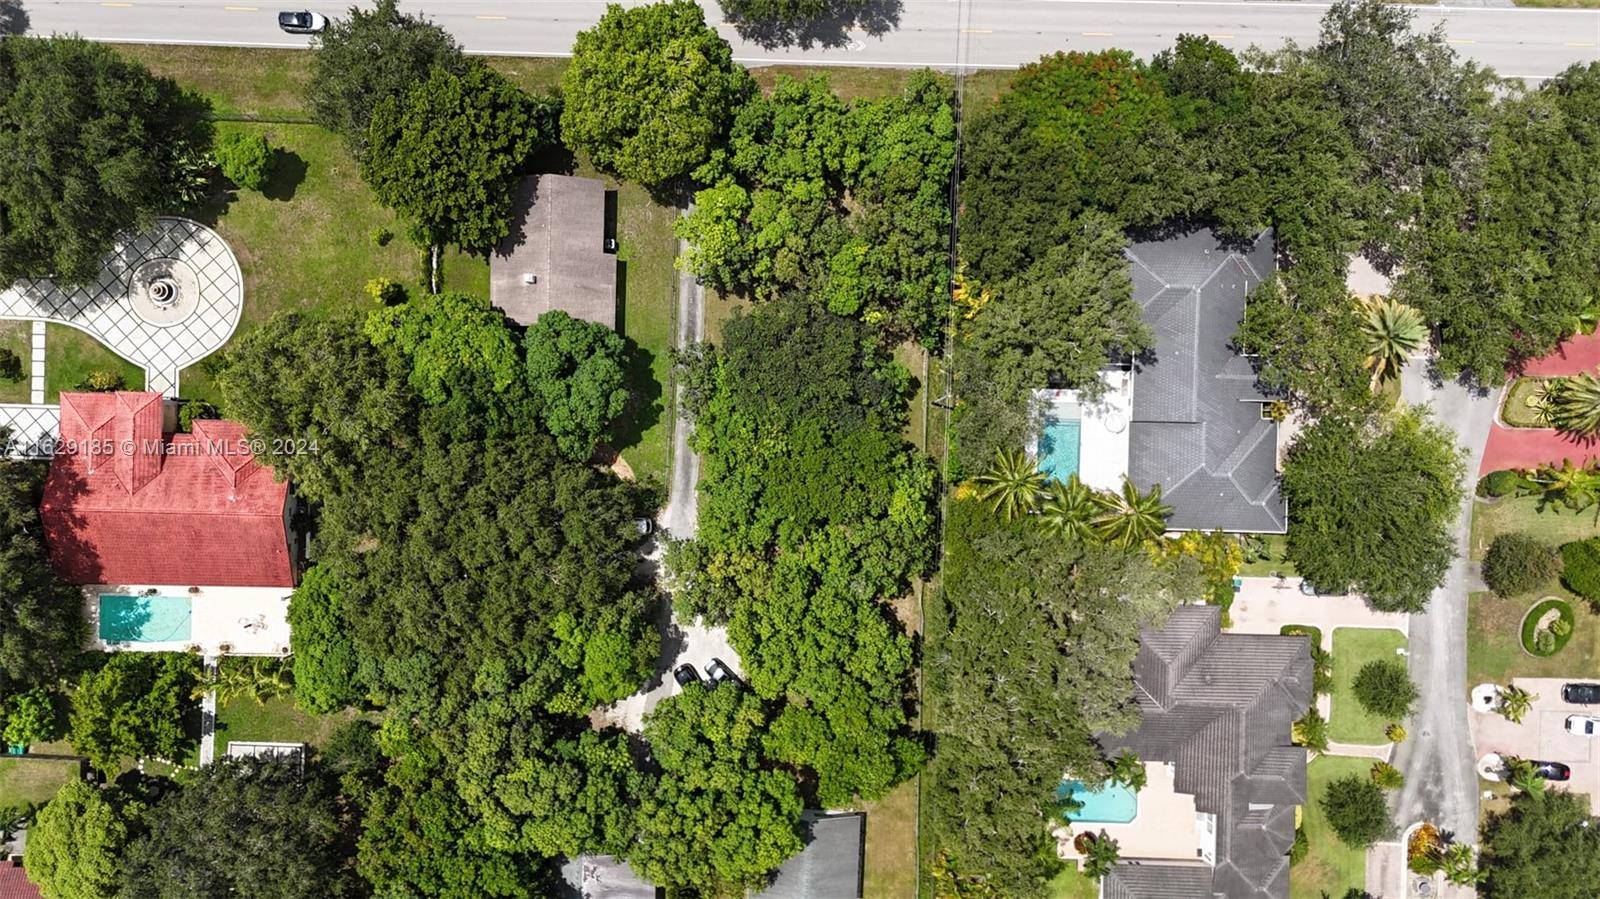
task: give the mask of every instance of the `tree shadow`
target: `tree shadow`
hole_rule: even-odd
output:
[[[278,201],[287,201],[293,199],[298,187],[304,181],[309,167],[304,159],[292,151],[276,146],[272,151],[271,174],[261,193],[268,199]]]
[[[802,19],[745,20],[729,13],[728,19],[742,39],[755,43],[766,49],[791,46],[809,49],[816,47],[837,48],[847,46],[851,41],[851,30],[860,30],[873,37],[881,36],[898,26],[904,0],[828,0],[826,10],[819,16]]]
[[[27,32],[30,26],[30,19],[22,5],[21,0],[0,0],[0,37],[12,35],[21,35]]]
[[[652,369],[656,354],[642,347],[631,337],[625,341],[626,357],[626,383],[629,395],[627,405],[623,412],[609,427],[606,440],[620,453],[639,444],[644,433],[660,422],[664,409],[662,401],[664,387],[654,376]]]

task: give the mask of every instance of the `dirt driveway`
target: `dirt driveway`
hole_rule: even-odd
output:
[[[1569,713],[1600,715],[1600,706],[1581,706],[1562,702],[1561,686],[1573,679],[1535,678],[1516,678],[1512,683],[1538,696],[1521,724],[1513,724],[1497,714],[1475,711],[1469,712],[1476,757],[1491,752],[1567,764],[1572,769],[1571,781],[1560,786],[1573,792],[1588,794],[1593,808],[1595,795],[1600,795],[1600,739],[1575,736],[1566,732],[1564,722]]]

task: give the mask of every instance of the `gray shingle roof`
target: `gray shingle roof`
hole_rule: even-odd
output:
[[[764,899],[858,899],[862,894],[864,831],[865,815],[858,813],[834,814],[806,811],[801,820],[809,826],[809,837],[802,852],[786,861],[778,869],[771,885],[757,894]]]
[[[545,312],[559,308],[576,318],[616,328],[617,296],[617,259],[604,251],[606,188],[600,180],[548,174],[524,178],[517,188],[512,232],[490,255],[490,302],[519,324],[530,325]],[[530,285],[524,278],[531,273],[536,280]]]
[[[1143,490],[1160,483],[1167,503],[1175,509],[1168,523],[1171,528],[1282,533],[1286,530],[1287,506],[1276,485],[1276,423],[1260,418],[1260,404],[1268,400],[1260,391],[1248,361],[1237,356],[1231,348],[1234,331],[1242,318],[1247,294],[1274,270],[1271,231],[1263,232],[1243,253],[1229,249],[1208,229],[1201,229],[1172,239],[1135,244],[1126,250],[1135,298],[1155,335],[1155,351],[1136,365],[1130,444],[1129,477]]]
[[[1102,734],[1098,739],[1109,754],[1127,747],[1145,760],[1172,763],[1176,789],[1194,796],[1197,811],[1217,815],[1216,868],[1201,868],[1207,879],[1197,886],[1194,866],[1172,863],[1118,866],[1105,881],[1105,899],[1284,899],[1288,893],[1288,850],[1293,841],[1293,809],[1306,798],[1305,750],[1290,745],[1290,727],[1312,702],[1312,665],[1307,638],[1219,633],[1220,610],[1213,606],[1184,606],[1176,610],[1161,629],[1145,629],[1134,665],[1135,694],[1141,710],[1140,726],[1125,736]]]

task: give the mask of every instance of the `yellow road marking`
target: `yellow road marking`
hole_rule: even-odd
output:
[[[1087,37],[1109,37],[1114,36],[1114,33],[1110,32],[1082,32],[1081,35]]]
[[[1565,46],[1572,47],[1592,47],[1596,46],[1595,42],[1567,42]]]
[[[1475,44],[1477,41],[1470,39],[1447,39],[1447,44],[1466,45]]]
[[[507,17],[502,15],[478,15],[474,18],[478,20],[495,21],[502,21],[507,19]]]
[[[1232,39],[1236,36],[1233,34],[1227,34],[1211,33],[1206,36],[1215,40]]]

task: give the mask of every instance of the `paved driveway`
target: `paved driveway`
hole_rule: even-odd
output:
[[[1594,807],[1594,797],[1600,794],[1600,752],[1596,751],[1600,739],[1574,736],[1565,731],[1564,724],[1567,715],[1575,713],[1600,714],[1600,707],[1575,705],[1563,702],[1559,690],[1568,679],[1541,678],[1516,679],[1512,682],[1538,696],[1521,724],[1514,724],[1497,714],[1474,711],[1469,714],[1475,755],[1479,757],[1490,752],[1568,764],[1572,770],[1572,778],[1564,787],[1575,793],[1588,794]]]
[[[1231,632],[1277,634],[1282,626],[1292,624],[1315,626],[1322,630],[1323,648],[1330,651],[1334,629],[1341,627],[1393,628],[1404,633],[1409,633],[1409,616],[1403,613],[1388,613],[1372,610],[1362,597],[1351,595],[1330,595],[1308,596],[1299,592],[1300,578],[1244,577],[1230,610]]]

